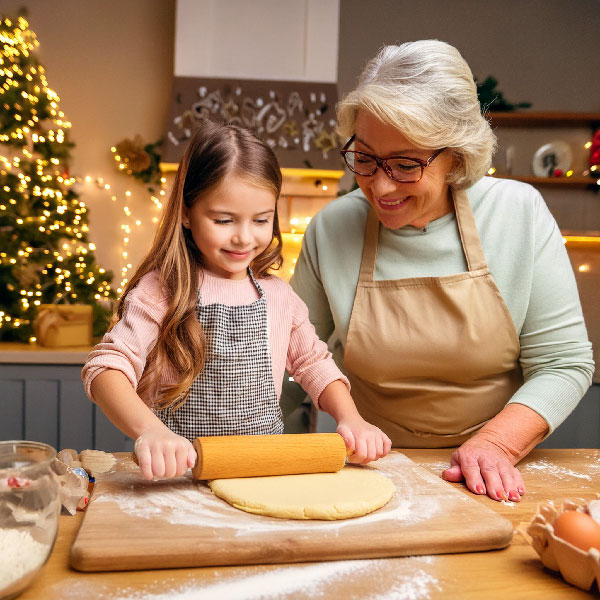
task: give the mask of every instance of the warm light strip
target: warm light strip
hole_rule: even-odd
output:
[[[346,172],[342,170],[314,169],[304,168],[280,168],[283,176],[298,178],[306,178],[337,179],[341,179]],[[178,168],[178,163],[160,163],[160,169],[163,173],[176,172]]]
[[[600,236],[572,236],[563,236],[564,243],[575,242],[596,243],[600,243]]]
[[[283,176],[299,178],[318,178],[341,179],[345,173],[345,171],[341,170],[313,169],[305,168],[280,168]]]

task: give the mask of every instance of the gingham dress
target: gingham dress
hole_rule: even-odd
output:
[[[250,271],[250,276],[259,294],[259,299],[245,306],[228,306],[218,303],[203,306],[199,289],[198,294],[197,315],[206,335],[207,347],[206,361],[203,369],[191,385],[188,397],[183,405],[175,411],[159,410],[156,414],[172,431],[192,441],[199,436],[255,434],[275,434],[283,432],[282,415],[274,385],[269,345],[267,304],[264,292]]]

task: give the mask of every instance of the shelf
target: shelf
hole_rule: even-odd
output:
[[[493,177],[511,179],[527,183],[536,186],[567,187],[600,189],[600,178],[596,179],[592,177],[575,176],[571,177],[556,177],[552,178],[548,177],[510,175],[494,174]]]
[[[36,344],[29,344],[14,342],[0,342],[0,364],[72,364],[83,365],[92,349],[92,347],[83,346],[81,347],[53,348],[43,347]]]
[[[495,112],[491,111],[487,115],[491,122],[492,126],[515,127],[600,127],[600,113],[581,113],[550,111],[529,112],[527,111],[503,112]]]

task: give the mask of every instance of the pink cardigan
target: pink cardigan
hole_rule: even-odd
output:
[[[276,392],[280,398],[285,368],[309,395],[317,406],[320,395],[326,386],[338,379],[343,381],[349,389],[351,385],[335,364],[325,343],[318,338],[308,316],[308,309],[287,283],[272,275],[257,281],[266,294],[268,316],[270,348],[273,376]],[[136,389],[142,375],[147,357],[154,346],[167,308],[167,303],[160,290],[157,271],[144,276],[136,287],[127,297],[125,315],[91,352],[83,368],[82,377],[87,395],[92,398],[90,387],[93,380],[98,374],[107,369],[121,370]],[[219,303],[231,306],[249,304],[258,298],[257,290],[248,276],[242,280],[230,280],[217,277],[205,271],[199,274],[199,286],[203,304]],[[162,374],[162,383],[171,383],[175,382],[175,372],[169,371]],[[152,404],[152,398],[143,398],[147,403]]]

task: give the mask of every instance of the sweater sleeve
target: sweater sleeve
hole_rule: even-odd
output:
[[[292,314],[292,324],[286,364],[286,369],[309,395],[317,407],[319,398],[324,389],[333,381],[340,380],[350,389],[349,382],[336,365],[326,345],[316,334],[315,329],[309,319],[308,307],[290,288],[290,294]]]
[[[133,290],[126,300],[124,314],[111,330],[105,334],[100,343],[96,345],[88,357],[82,371],[82,378],[86,394],[93,400],[91,392],[91,385],[94,378],[103,371],[113,369],[121,371],[127,378],[135,390],[142,376],[148,355],[154,346],[158,337],[159,329],[166,310],[166,303],[152,300],[153,295],[147,295],[147,290],[141,281],[139,289]]]
[[[294,269],[294,274],[290,282],[293,289],[305,303],[317,335],[322,340],[328,340],[334,329],[334,322],[328,298],[320,277],[319,253],[317,247],[316,225],[311,221],[307,228],[302,241],[302,249]],[[330,267],[336,268],[334,264]]]
[[[529,292],[529,301],[525,318],[520,334],[521,355],[520,359],[525,381],[509,402],[528,406],[548,422],[550,434],[569,415],[591,384],[594,366],[591,344],[588,340],[574,275],[559,229],[543,200],[538,196],[535,217],[534,263],[530,290],[521,290],[521,294]]]

